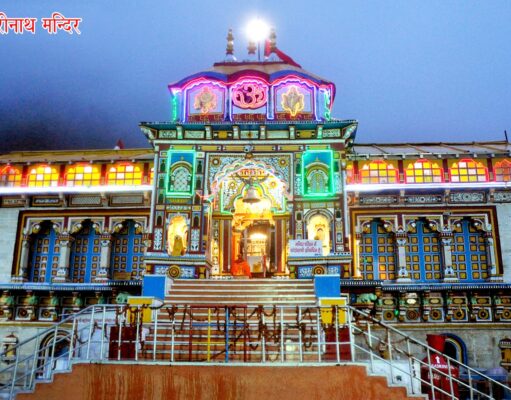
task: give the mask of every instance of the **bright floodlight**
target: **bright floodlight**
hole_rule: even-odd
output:
[[[248,23],[246,31],[248,36],[250,40],[257,43],[269,37],[270,29],[266,22],[258,18],[253,20]]]

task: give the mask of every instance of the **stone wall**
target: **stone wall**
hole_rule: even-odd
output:
[[[498,226],[499,230],[500,242],[500,249],[502,257],[504,269],[504,282],[511,282],[511,204],[503,204],[499,204],[496,206],[497,210]]]
[[[6,283],[10,282],[12,269],[14,250],[16,239],[16,234],[18,222],[18,218],[19,210],[14,208],[0,208],[0,283]]]

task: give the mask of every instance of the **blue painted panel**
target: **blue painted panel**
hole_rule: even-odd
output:
[[[166,282],[167,278],[163,275],[151,275],[147,274],[143,276],[142,296],[156,297],[155,298],[162,300],[164,299],[166,292]]]
[[[314,278],[314,285],[316,297],[320,298],[325,297],[340,297],[340,276],[332,275],[316,275]]]

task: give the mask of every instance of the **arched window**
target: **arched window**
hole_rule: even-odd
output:
[[[319,168],[313,168],[309,173],[307,177],[309,193],[328,193],[328,177],[325,171]]]
[[[472,220],[465,218],[457,223],[454,229],[453,236],[452,258],[453,262],[453,268],[458,278],[463,281],[484,281],[488,276],[487,255],[485,239],[483,233],[475,228]]]
[[[70,259],[70,277],[72,282],[81,283],[91,283],[98,273],[100,265],[101,250],[100,235],[96,233],[90,220],[87,220],[82,223],[83,226],[80,230],[74,237],[74,241],[72,247]]]
[[[139,166],[126,163],[124,164],[118,164],[110,167],[107,176],[107,181],[109,185],[140,185],[142,182],[142,172]]]
[[[370,280],[392,280],[396,278],[396,259],[395,240],[394,235],[386,230],[382,221],[377,219],[371,222],[367,230],[362,233],[360,243],[360,269],[363,279]]]
[[[66,186],[96,186],[100,185],[100,180],[101,176],[99,168],[95,166],[89,164],[79,165],[72,166],[67,170],[66,179]]]
[[[438,183],[443,182],[443,169],[436,162],[432,162],[426,159],[421,159],[409,164],[405,171],[405,183]]]
[[[360,183],[371,183],[375,184],[394,183],[398,183],[398,171],[393,165],[389,164],[382,160],[376,160],[367,163],[363,165],[359,172],[360,178]]]
[[[0,187],[13,187],[21,185],[22,176],[21,171],[17,168],[11,166],[7,166],[0,170]]]
[[[461,183],[474,182],[484,182],[488,181],[488,170],[481,162],[477,162],[471,159],[463,159],[458,162],[453,164],[449,171],[451,182]]]
[[[50,283],[57,273],[58,268],[60,251],[57,234],[53,228],[53,225],[51,221],[45,221],[40,224],[40,230],[32,236],[32,242],[30,255],[29,280],[33,282],[45,282]]]
[[[426,220],[420,219],[414,222],[414,227],[408,234],[408,239],[406,261],[413,279],[419,281],[438,281],[442,278],[441,253],[440,240],[438,234],[430,229]]]
[[[308,218],[307,225],[307,238],[310,240],[320,240],[322,243],[323,255],[329,255],[331,248],[331,217],[318,213]]]
[[[39,165],[31,168],[28,176],[28,187],[53,187],[58,186],[59,178],[59,174],[56,168],[52,167],[48,165]]]
[[[503,160],[503,161],[495,163],[494,171],[495,181],[502,182],[507,182],[511,181],[511,163],[507,160]]]
[[[171,179],[172,185],[172,191],[177,192],[191,192],[191,181],[192,175],[188,168],[180,166],[172,170],[172,175]]]
[[[122,224],[122,228],[116,233],[113,236],[111,256],[111,260],[112,278],[115,279],[118,273],[131,273],[132,278],[141,278],[143,269],[143,261],[144,247],[142,233],[137,228],[136,223],[132,220],[128,220]]]

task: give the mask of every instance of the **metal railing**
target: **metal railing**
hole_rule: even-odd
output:
[[[14,398],[16,393],[33,391],[36,382],[51,381],[54,373],[70,370],[73,363],[94,362],[180,363],[219,363],[290,364],[294,365],[364,363],[373,374],[386,375],[390,383],[406,386],[409,394],[427,394],[430,399],[499,399],[510,388],[482,373],[438,352],[434,349],[361,311],[349,306],[319,307],[313,306],[279,306],[265,307],[213,305],[167,305],[157,308],[110,305],[95,305],[69,316],[53,326],[22,342],[10,350],[11,357],[2,357],[6,366],[0,369],[0,397]]]

